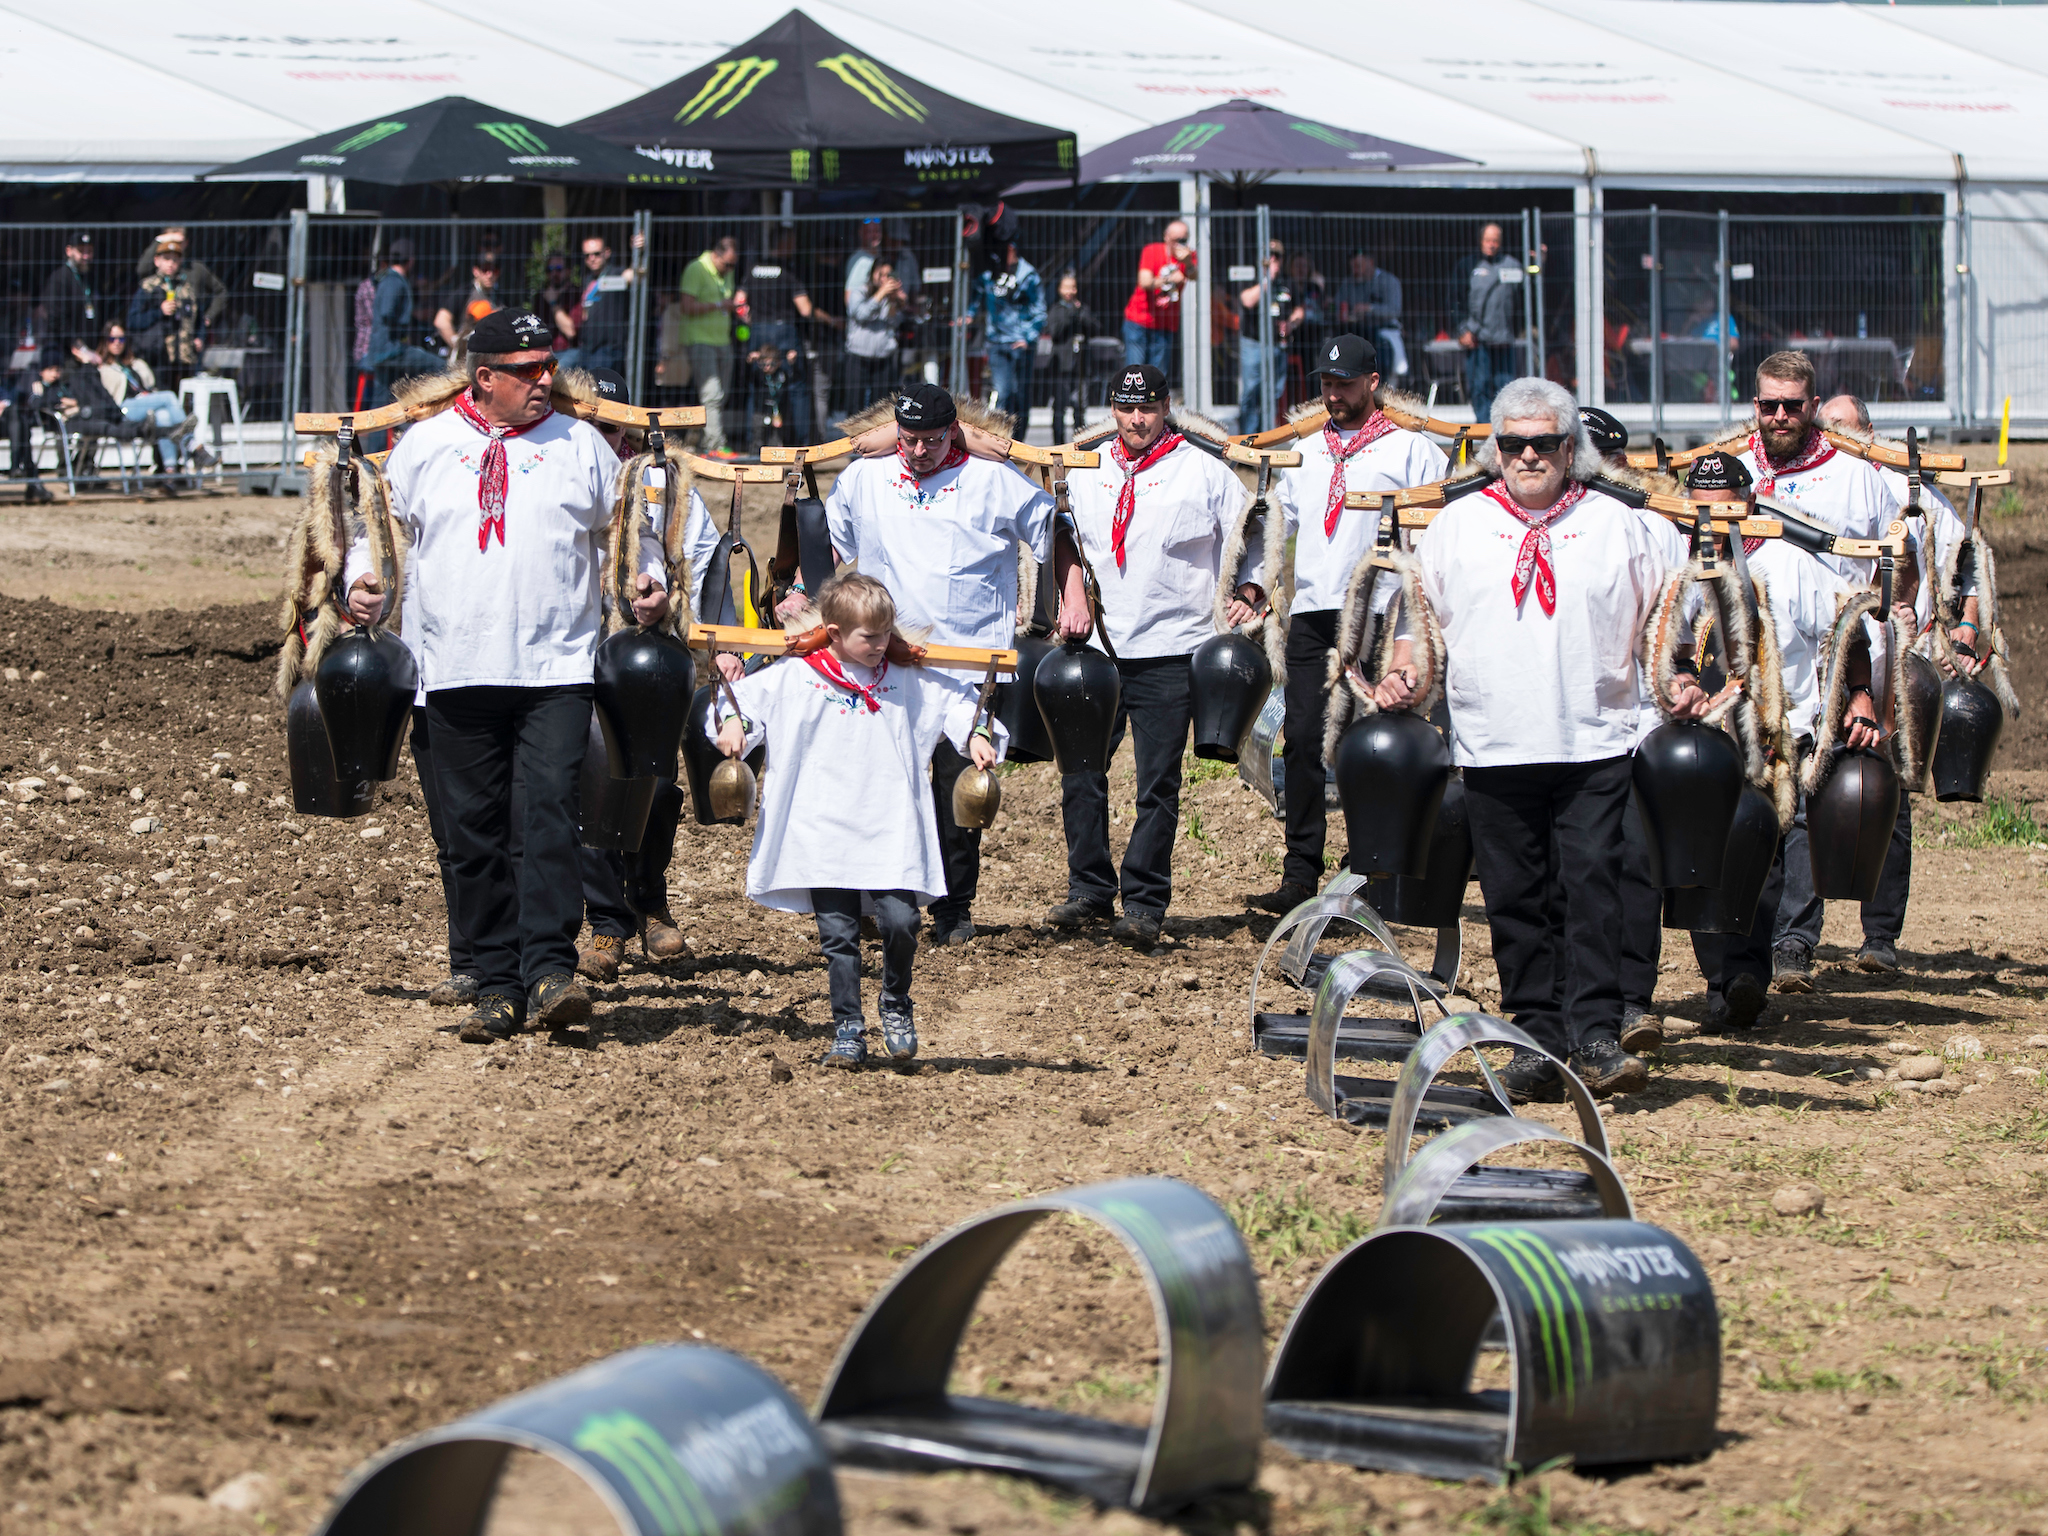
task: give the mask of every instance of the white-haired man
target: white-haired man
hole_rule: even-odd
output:
[[[1623,820],[1630,797],[1630,754],[1639,730],[1638,664],[1644,626],[1667,573],[1667,559],[1632,509],[1588,484],[1602,468],[1570,393],[1544,379],[1520,378],[1498,391],[1480,461],[1500,478],[1439,514],[1417,548],[1422,588],[1440,626],[1446,651],[1445,687],[1505,1012],[1600,1094],[1638,1092],[1648,1080],[1645,1066],[1620,1047]],[[1547,1059],[1518,1051],[1503,1077],[1517,1101],[1561,1099],[1563,1086]],[[1402,708],[1415,698],[1412,643],[1400,639],[1376,695],[1381,708]],[[1675,713],[1695,717],[1707,702],[1694,679],[1680,674],[1671,693]]]

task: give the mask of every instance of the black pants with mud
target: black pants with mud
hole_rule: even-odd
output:
[[[1651,880],[1648,841],[1643,819],[1632,795],[1623,818],[1624,841],[1621,892],[1623,923],[1621,931],[1621,986],[1624,1005],[1652,1011],[1663,939],[1662,920],[1662,892]]]
[[[1283,761],[1284,767],[1284,804],[1287,851],[1281,879],[1315,890],[1321,886],[1327,830],[1324,747],[1327,702],[1326,681],[1327,653],[1335,647],[1340,614],[1335,609],[1292,614],[1287,632]]]
[[[827,967],[830,1001],[835,1025],[864,1022],[861,985],[860,921],[863,895],[872,899],[875,920],[881,932],[883,964],[881,998],[884,1003],[908,1003],[920,920],[914,894],[906,890],[870,892],[835,888],[813,888],[810,894]]]
[[[1119,878],[1110,850],[1108,781],[1106,774],[1072,773],[1062,779],[1063,822],[1069,853],[1069,898],[1109,907],[1121,888],[1123,911],[1163,918],[1171,898],[1171,857],[1177,830],[1183,759],[1192,726],[1191,676],[1188,656],[1120,660],[1121,696],[1109,750],[1112,758],[1128,730],[1133,739],[1136,777],[1136,814]]]
[[[430,692],[426,705],[433,769],[449,844],[455,925],[467,936],[473,968],[483,990],[516,995],[550,973],[573,972],[583,907],[578,824],[578,778],[589,726],[592,689],[580,687],[476,687]],[[524,847],[514,866],[514,756],[525,784],[524,805],[517,819]]]
[[[1787,840],[1781,837],[1765,884],[1761,893],[1747,934],[1693,933],[1692,938],[1695,957],[1706,984],[1710,1001],[1724,997],[1727,986],[1737,975],[1750,974],[1768,991],[1772,975],[1772,953],[1775,924],[1787,882],[1785,858]]]
[[[953,813],[953,793],[959,777],[971,764],[942,736],[931,760],[931,777],[942,863],[948,892],[930,905],[935,932],[947,930],[970,918],[972,905],[978,889],[981,830],[958,826]]]
[[[629,854],[581,847],[580,854],[583,899],[593,933],[624,938],[639,931],[640,920],[647,915],[665,916],[669,909],[667,875],[686,792],[673,780],[664,780],[656,789],[639,849]]]
[[[1629,813],[1630,758],[1624,756],[1587,763],[1533,764],[1463,770],[1475,855],[1500,980],[1502,1013],[1559,1056],[1592,1038],[1617,1039],[1622,1015],[1619,936],[1622,926],[1623,817]]]

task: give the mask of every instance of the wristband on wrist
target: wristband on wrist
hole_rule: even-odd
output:
[[[973,728],[969,734],[971,739],[976,736],[987,740],[992,747],[995,743],[995,737],[991,727],[984,725]]]
[[[1966,619],[1958,620],[1957,628],[1968,627],[1974,634],[1981,634],[1980,626],[1974,621]]]
[[[1874,698],[1871,688],[1866,685],[1850,685],[1847,691],[1850,696],[1861,694],[1866,697]]]

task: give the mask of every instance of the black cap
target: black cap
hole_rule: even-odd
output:
[[[1700,455],[1692,461],[1686,479],[1687,488],[1695,490],[1722,490],[1745,491],[1753,484],[1751,474],[1735,455],[1717,450]]]
[[[75,247],[86,247],[94,244],[94,237],[90,231],[75,231],[67,237],[66,244]]]
[[[938,385],[921,381],[897,393],[894,404],[895,419],[899,428],[916,431],[931,431],[951,426],[957,419],[957,409],[950,393]]]
[[[1118,377],[1111,391],[1110,401],[1114,405],[1130,406],[1166,402],[1169,398],[1169,384],[1166,374],[1158,367],[1148,364],[1128,365]]]
[[[1330,338],[1319,351],[1317,372],[1338,379],[1361,378],[1379,371],[1379,363],[1375,347],[1366,339],[1355,334],[1346,333]]]
[[[402,237],[393,240],[390,245],[387,261],[390,265],[409,262],[414,258],[414,247],[411,239]]]
[[[626,380],[614,370],[601,368],[587,370],[595,385],[599,399],[604,402],[619,404],[630,404]]]
[[[1625,425],[1605,410],[1593,407],[1582,407],[1578,414],[1595,450],[1604,456],[1625,451],[1629,441],[1629,433]]]
[[[546,322],[530,312],[507,308],[494,311],[480,320],[468,338],[468,350],[473,355],[499,355],[531,350],[551,350],[554,334]]]

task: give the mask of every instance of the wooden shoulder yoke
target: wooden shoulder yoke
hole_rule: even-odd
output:
[[[1904,448],[1884,443],[1864,443],[1842,434],[1824,429],[1826,437],[1837,450],[1867,461],[1902,470],[1909,468],[1908,456]],[[1664,461],[1670,465],[1688,464],[1698,457],[1714,451],[1743,451],[1747,444],[1747,433],[1704,444],[1696,448],[1667,452]],[[1959,454],[1941,454],[1923,451],[1919,456],[1922,472],[1943,471],[1966,471],[1966,458]],[[1658,454],[1651,452],[1630,452],[1626,458],[1630,467],[1640,469],[1660,468]],[[1947,481],[1943,483],[1968,484],[1968,477],[1960,481]]]
[[[705,643],[716,649],[776,656],[785,654],[792,636],[784,631],[699,623],[692,626],[691,641]],[[984,671],[992,665],[998,673],[1015,673],[1018,653],[1013,649],[1001,649],[932,645],[925,648],[925,664],[955,669]]]
[[[297,413],[293,419],[294,432],[303,435],[334,435],[346,421],[358,435],[425,420],[452,406],[454,395],[437,401],[408,404],[398,401],[367,411],[343,413]],[[703,406],[681,406],[656,408],[574,400],[558,394],[550,399],[555,409],[583,420],[642,430],[652,427],[679,428],[704,425],[705,415]]]
[[[1487,423],[1458,424],[1431,417],[1418,416],[1398,407],[1382,406],[1382,414],[1402,428],[1447,439],[1463,438],[1466,442],[1474,442],[1491,437],[1491,426]],[[1231,442],[1255,449],[1275,447],[1321,432],[1327,422],[1327,414],[1317,412],[1290,423],[1259,433],[1232,437]]]
[[[1041,447],[977,432],[970,442],[970,453],[978,446],[986,449],[976,457],[993,456],[1040,466],[1099,467],[1100,453],[1077,449],[1070,444]],[[805,447],[763,446],[760,456],[765,464],[778,465],[818,464],[854,456],[857,450],[854,437],[843,437],[824,444]]]

